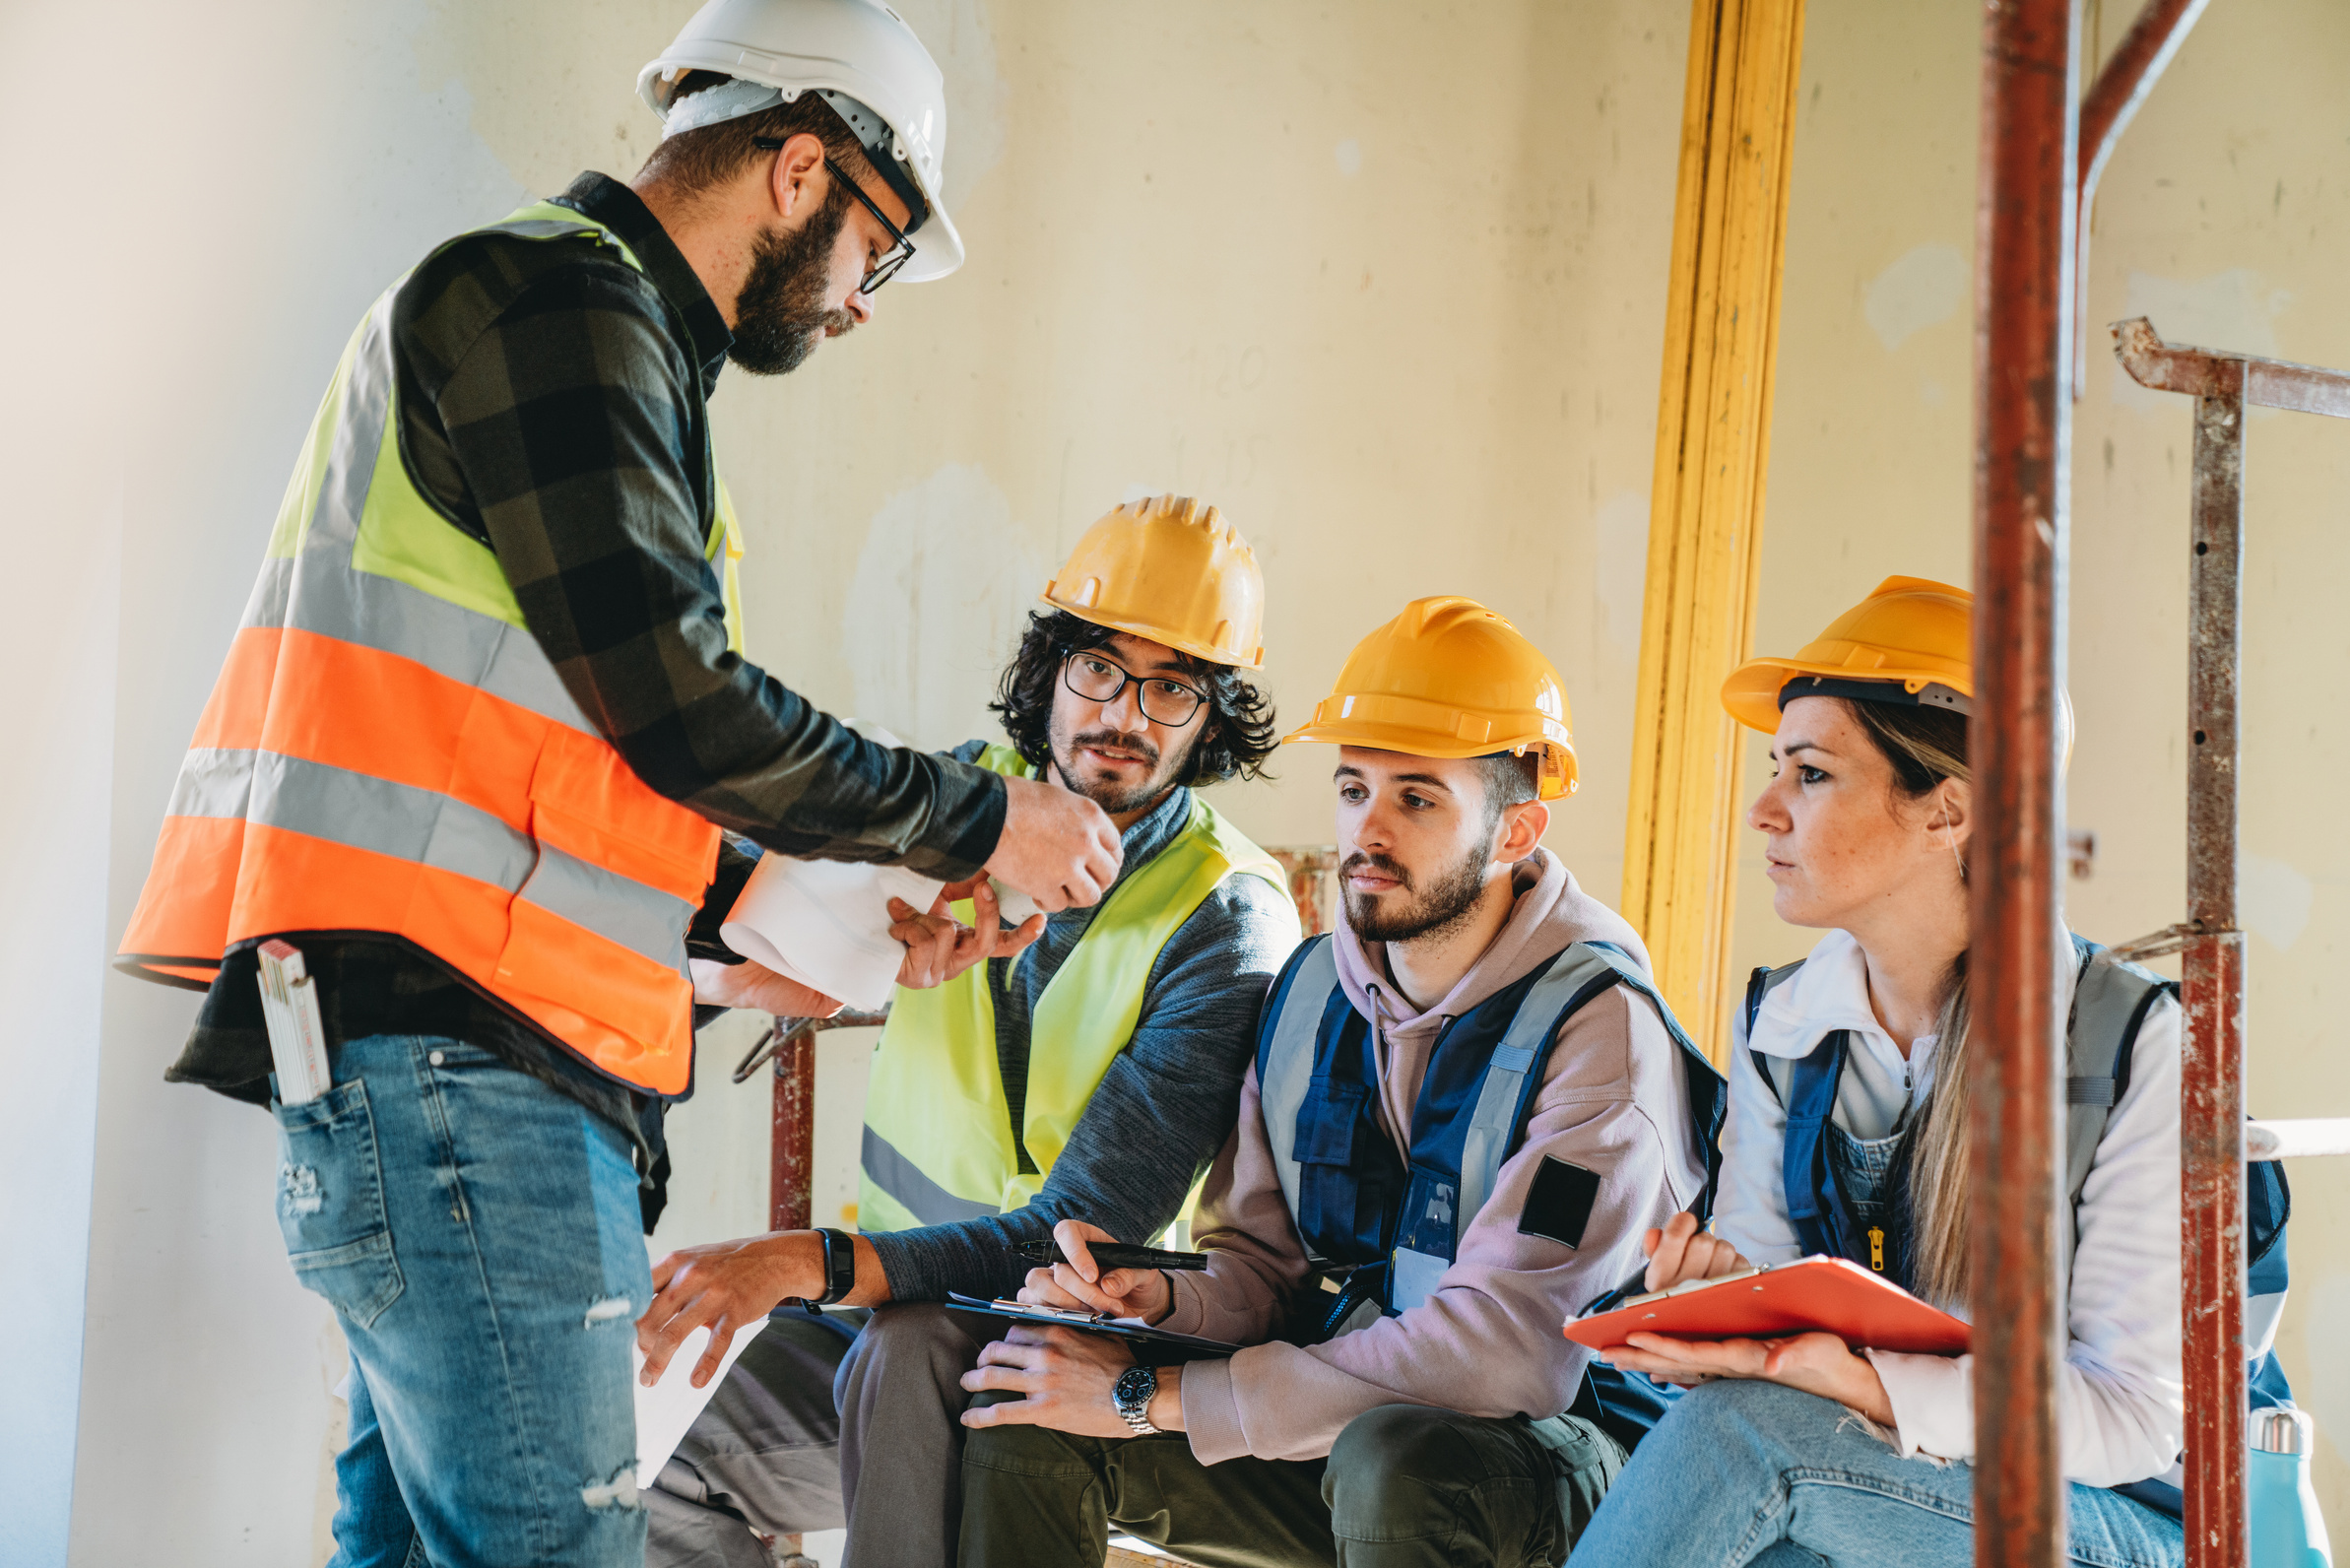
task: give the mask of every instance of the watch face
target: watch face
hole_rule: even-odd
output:
[[[1121,1407],[1139,1409],[1146,1405],[1155,1392],[1157,1381],[1155,1369],[1137,1365],[1124,1371],[1114,1383],[1112,1393],[1113,1402]]]

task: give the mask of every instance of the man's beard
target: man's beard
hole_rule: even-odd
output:
[[[1065,784],[1111,815],[1141,810],[1168,791],[1173,781],[1161,767],[1162,753],[1145,738],[1104,730],[1077,734],[1065,744],[1055,743],[1053,753],[1055,765]],[[1130,786],[1106,779],[1081,777],[1077,769],[1077,751],[1086,747],[1138,756],[1150,770],[1141,782]]]
[[[1393,898],[1393,894],[1363,895],[1348,889],[1344,894],[1347,926],[1360,941],[1388,943],[1406,942],[1440,932],[1466,919],[1483,891],[1490,854],[1480,845],[1439,875],[1415,898],[1395,902],[1383,911],[1380,900]],[[1340,886],[1354,870],[1366,868],[1398,880],[1400,892],[1413,892],[1413,878],[1401,864],[1387,857],[1358,851],[1346,859],[1339,870]]]
[[[837,181],[827,201],[798,230],[781,235],[765,230],[754,242],[752,262],[737,298],[737,318],[727,358],[750,374],[785,374],[802,364],[830,331],[835,335],[849,332],[856,322],[846,310],[825,307],[831,253],[847,215],[849,200],[846,188]]]

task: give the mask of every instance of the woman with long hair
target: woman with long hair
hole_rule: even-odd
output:
[[[1986,1091],[1968,1032],[1966,850],[1973,822],[1969,751],[1971,595],[1945,584],[1894,577],[1795,657],[1752,660],[1726,684],[1725,703],[1742,724],[1773,734],[1776,771],[1747,817],[1763,834],[1778,917],[1828,932],[1801,964],[1757,973],[1735,1032],[1719,1202],[1710,1235],[1685,1213],[1650,1236],[1649,1290],[1820,1253],[1846,1257],[1963,1316],[1968,1298],[1968,1099]],[[1971,1562],[1975,1430],[1969,1359],[1852,1348],[1832,1334],[1690,1342],[1640,1334],[1602,1358],[1689,1390],[1640,1446],[1574,1553],[1577,1564],[1670,1564],[1674,1568],[1896,1562],[1915,1568]],[[2069,1339],[2056,1392],[2073,1558],[2109,1568],[2183,1564],[2175,1490],[2163,1484],[2183,1449],[2179,1163],[2180,1006],[2160,978],[2068,941],[2063,967],[2074,1005],[2074,1059],[2114,1057],[2111,1100],[2070,1214]]]

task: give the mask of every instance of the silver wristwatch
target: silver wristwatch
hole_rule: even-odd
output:
[[[1157,1390],[1158,1378],[1156,1368],[1138,1365],[1123,1371],[1112,1386],[1111,1399],[1115,1409],[1137,1435],[1150,1435],[1160,1431],[1147,1418],[1148,1406]]]

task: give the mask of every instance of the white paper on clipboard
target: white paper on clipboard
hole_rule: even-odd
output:
[[[640,1381],[645,1358],[631,1336],[631,1362],[637,1437],[637,1485],[648,1488],[707,1405],[741,1353],[767,1326],[762,1318],[738,1330],[724,1353],[718,1369],[701,1389],[692,1388],[689,1377],[708,1346],[709,1329],[696,1329],[676,1351],[659,1382],[649,1388]]]

